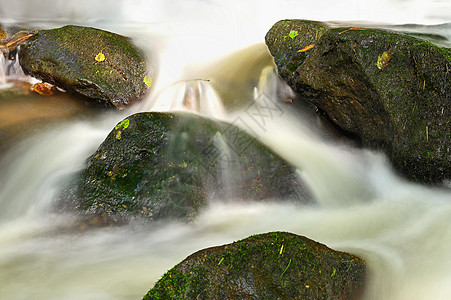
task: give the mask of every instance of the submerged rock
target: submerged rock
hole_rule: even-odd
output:
[[[19,56],[20,64],[26,74],[56,85],[70,93],[84,97],[107,105],[122,108],[140,99],[145,95],[149,82],[146,77],[146,64],[143,54],[125,37],[109,32],[93,28],[68,25],[61,28],[39,31],[20,45]]]
[[[304,237],[288,233],[274,232],[252,236],[231,244],[201,250],[191,255],[166,273],[144,297],[143,300],[158,299],[357,299],[362,292],[365,278],[366,266],[363,260],[353,255],[333,250],[321,244]]]
[[[406,35],[384,30],[357,28],[330,28],[322,23],[299,20],[285,20],[276,23],[266,35],[266,43],[277,65],[279,74],[296,92],[301,94],[327,114],[329,118],[344,130],[360,138],[365,146],[384,151],[390,158],[396,169],[412,179],[422,182],[441,182],[451,178],[451,114],[449,109],[451,102],[451,49],[438,47],[428,42]]]
[[[173,218],[190,219],[211,199],[225,199],[230,202],[232,199],[260,201],[275,198],[303,203],[310,200],[309,194],[293,168],[246,133],[231,125],[186,113],[173,114],[165,113],[139,113],[126,118],[115,127],[93,156],[88,159],[86,166],[75,180],[70,193],[64,195],[63,203],[69,203],[84,215],[105,218],[112,222],[124,222],[135,216],[139,216],[152,220],[169,217]]]

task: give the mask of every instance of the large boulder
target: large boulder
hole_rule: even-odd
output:
[[[304,96],[321,110],[342,129],[360,138],[365,146],[384,151],[390,158],[396,169],[412,179],[421,182],[441,182],[451,178],[451,155],[450,151],[451,139],[451,49],[439,47],[426,41],[408,35],[385,30],[357,28],[330,28],[325,24],[302,20],[284,20],[275,24],[266,35],[266,43],[274,59],[281,77],[297,92]]]
[[[180,113],[176,114],[164,113],[138,113],[123,120],[115,127],[93,155],[89,158],[85,167],[75,179],[69,192],[65,191],[60,204],[69,204],[85,215],[113,222],[125,222],[136,216],[151,220],[166,218],[192,219],[200,209],[206,206],[209,201],[224,199],[231,201],[235,199],[261,201],[275,198],[303,203],[311,199],[307,190],[292,167],[249,135],[232,125],[207,119],[194,114]]]
[[[288,233],[275,232],[252,236],[231,244],[201,250],[191,255],[167,272],[143,298],[144,300],[157,299],[357,299],[362,292],[366,269],[365,261],[353,255],[333,250],[324,245],[304,237]]]
[[[25,73],[47,82],[55,84],[70,93],[80,95],[84,97],[106,105],[122,108],[142,98],[145,94],[150,83],[150,78],[146,78],[146,63],[143,54],[132,44],[128,38],[109,32],[93,28],[70,25],[55,29],[39,31],[20,45],[19,56],[19,62]]]

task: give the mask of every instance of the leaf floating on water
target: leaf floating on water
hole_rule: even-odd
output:
[[[30,89],[31,91],[43,96],[50,96],[54,95],[54,89],[53,85],[50,84],[45,82],[38,82],[30,87]]]
[[[144,82],[149,88],[152,84],[152,78],[149,76],[145,76],[143,82],[144,80]]]
[[[311,49],[316,45],[314,44],[310,44],[312,45],[309,45],[298,51],[297,51],[298,53],[303,52],[305,52]]]
[[[95,57],[95,60],[99,62],[101,62],[105,60],[106,58],[104,54],[103,54],[101,50]]]
[[[381,70],[385,69],[388,65],[389,62],[391,58],[392,53],[390,50],[384,52],[378,56],[378,59],[376,64],[379,70]]]

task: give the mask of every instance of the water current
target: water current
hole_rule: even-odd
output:
[[[401,28],[451,36],[451,19],[451,3],[445,0],[411,1],[370,0],[362,1],[201,1],[78,0],[74,1],[6,1],[0,0],[0,21],[10,26],[17,24],[47,28],[71,23],[98,27],[131,36],[136,44],[143,48],[152,64],[153,91],[143,102],[123,112],[101,112],[59,121],[28,131],[2,149],[0,164],[0,299],[140,299],[167,270],[195,251],[208,247],[232,242],[253,234],[279,230],[307,236],[332,248],[359,255],[368,262],[369,270],[365,299],[451,299],[451,194],[449,190],[410,183],[395,173],[384,154],[358,148],[342,140],[333,139],[333,135],[306,106],[305,111],[293,111],[289,105],[276,103],[281,93],[292,93],[275,77],[274,66],[263,44],[265,32],[279,19],[298,18],[390,26],[415,23]],[[114,126],[124,117],[138,111],[187,109],[233,123],[247,130],[297,168],[301,177],[307,182],[318,205],[300,207],[279,202],[239,204],[232,201],[212,201],[193,224],[168,222],[146,225],[134,223],[121,227],[78,230],[72,226],[74,217],[63,213],[55,214],[50,209],[56,194],[69,175],[83,167],[85,159],[93,153]],[[263,94],[277,110],[266,111],[264,120],[257,121],[240,108],[232,114],[225,113],[224,106],[259,107]],[[0,60],[0,72],[6,73],[6,61]],[[1,78],[0,86],[6,85],[6,78]]]

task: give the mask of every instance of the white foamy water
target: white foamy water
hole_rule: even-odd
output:
[[[265,33],[278,19],[293,18],[399,24],[407,23],[436,24],[451,21],[449,1],[432,0],[426,1],[330,1],[199,1],[80,0],[76,1],[0,1],[0,18],[3,23],[23,21],[45,27],[72,23],[95,26],[132,36],[155,64],[152,71],[154,90],[143,103],[122,114],[97,115],[97,120],[78,120],[52,127],[18,143],[2,156],[0,171],[0,299],[140,299],[165,272],[190,254],[203,248],[232,242],[256,233],[281,230],[307,236],[331,247],[361,256],[368,262],[369,273],[365,299],[451,299],[451,261],[449,251],[451,247],[451,195],[449,191],[430,188],[407,182],[396,175],[382,154],[331,142],[327,130],[321,128],[314,116],[307,113],[296,113],[289,105],[273,102],[279,92],[280,83],[271,75],[271,65],[260,61],[252,62],[252,57],[262,55],[261,48],[240,54],[241,49],[263,42]],[[247,130],[299,169],[299,174],[309,186],[317,202],[317,206],[301,207],[275,202],[264,204],[244,204],[213,202],[198,218],[195,224],[165,223],[146,226],[137,224],[116,228],[104,228],[84,231],[75,226],[71,216],[49,213],[54,197],[67,175],[82,167],[86,158],[92,154],[114,125],[128,113],[160,107],[164,110],[186,109],[187,103],[196,111],[225,119]],[[214,105],[237,95],[245,101],[256,101],[231,115],[218,115],[224,109]],[[265,107],[261,101],[268,101],[273,109],[264,111],[265,118],[258,118],[257,109]],[[436,27],[423,27],[424,32],[434,31]],[[229,57],[218,65],[214,63],[225,56]],[[212,72],[208,66],[221,66]],[[436,32],[448,36],[450,32]]]

